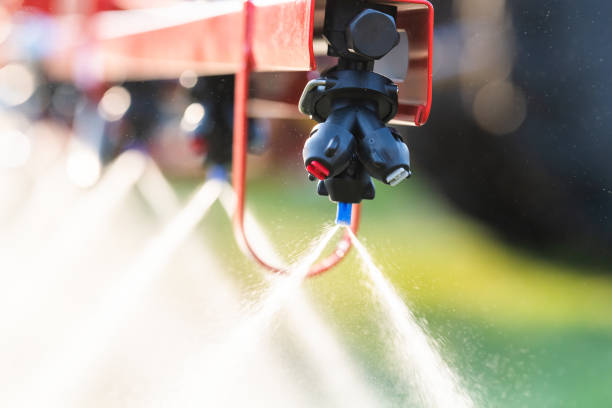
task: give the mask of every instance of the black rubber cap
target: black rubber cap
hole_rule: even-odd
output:
[[[366,9],[353,18],[346,31],[346,37],[347,45],[350,51],[364,57],[374,59],[379,59],[388,53],[392,48],[396,46],[399,40],[399,36],[393,17],[382,12],[370,9]]]

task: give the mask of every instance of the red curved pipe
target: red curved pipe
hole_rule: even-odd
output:
[[[285,269],[272,265],[260,256],[251,245],[245,232],[244,223],[246,184],[247,146],[247,107],[249,78],[253,65],[252,51],[253,9],[254,5],[250,0],[246,0],[244,4],[243,17],[243,56],[236,74],[235,83],[235,89],[233,131],[232,184],[236,194],[236,206],[233,221],[234,233],[241,247],[249,253],[259,264],[273,272],[283,273]],[[312,266],[308,274],[309,277],[321,274],[338,264],[346,255],[351,247],[351,241],[348,231],[343,237],[332,254],[318,263]],[[354,204],[351,223],[351,230],[356,234],[359,228],[361,208],[360,204]]]

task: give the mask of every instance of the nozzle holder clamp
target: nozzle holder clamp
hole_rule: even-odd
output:
[[[355,101],[372,103],[376,105],[375,111],[379,120],[385,123],[392,119],[396,114],[398,109],[398,87],[388,78],[370,71],[342,70],[332,69],[322,77],[309,81],[302,94],[299,103],[299,109],[301,113],[308,115],[317,122],[324,122],[329,116],[333,110],[334,101],[340,100]]]

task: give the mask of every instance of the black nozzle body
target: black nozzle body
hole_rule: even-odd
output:
[[[357,154],[362,164],[371,176],[382,181],[387,184],[393,184],[393,181],[388,177],[394,172],[401,169],[405,171],[405,178],[410,175],[410,156],[408,147],[394,130],[388,127],[377,119],[373,112],[367,109],[360,109],[356,116],[357,122],[357,134],[361,136],[361,140],[357,144]]]
[[[303,150],[304,163],[307,168],[312,162],[317,162],[324,166],[328,171],[328,176],[332,177],[340,174],[348,167],[353,155],[355,148],[355,140],[352,134],[344,127],[331,123],[325,122],[315,126],[305,144]]]
[[[329,196],[330,200],[335,202],[354,203],[358,203],[365,199],[375,199],[375,188],[369,175],[359,161],[353,160],[346,170],[337,176],[328,178],[324,180],[319,181],[317,191],[319,195]]]
[[[385,125],[396,115],[398,107],[398,87],[389,79],[372,71],[375,60],[387,54],[399,41],[395,20],[397,10],[390,6],[340,0],[327,0],[324,34],[329,43],[328,54],[340,57],[337,66],[329,70],[321,77],[308,83],[300,100],[300,111],[320,123],[313,130],[303,149],[304,164],[312,178],[319,178],[318,194],[329,196],[332,201],[347,203],[357,203],[364,199],[373,199],[375,194],[371,176],[393,186],[410,176],[410,156],[407,146],[393,129]]]
[[[410,158],[408,148],[397,133],[378,118],[375,104],[341,101],[332,108],[331,113],[324,122],[315,126],[303,149],[303,157],[306,168],[325,183],[319,183],[318,193],[324,195],[329,195],[332,201],[358,203],[363,199],[374,199],[374,189],[369,176],[380,180],[384,183],[394,185],[410,175]],[[311,169],[314,163],[318,169]]]

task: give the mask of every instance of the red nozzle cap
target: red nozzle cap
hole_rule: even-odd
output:
[[[317,161],[313,161],[308,164],[306,168],[308,172],[320,180],[323,180],[328,177],[330,173],[329,171],[324,165]]]
[[[206,140],[199,138],[192,138],[189,143],[191,149],[193,153],[197,155],[201,155],[205,154],[208,150],[208,144]]]

